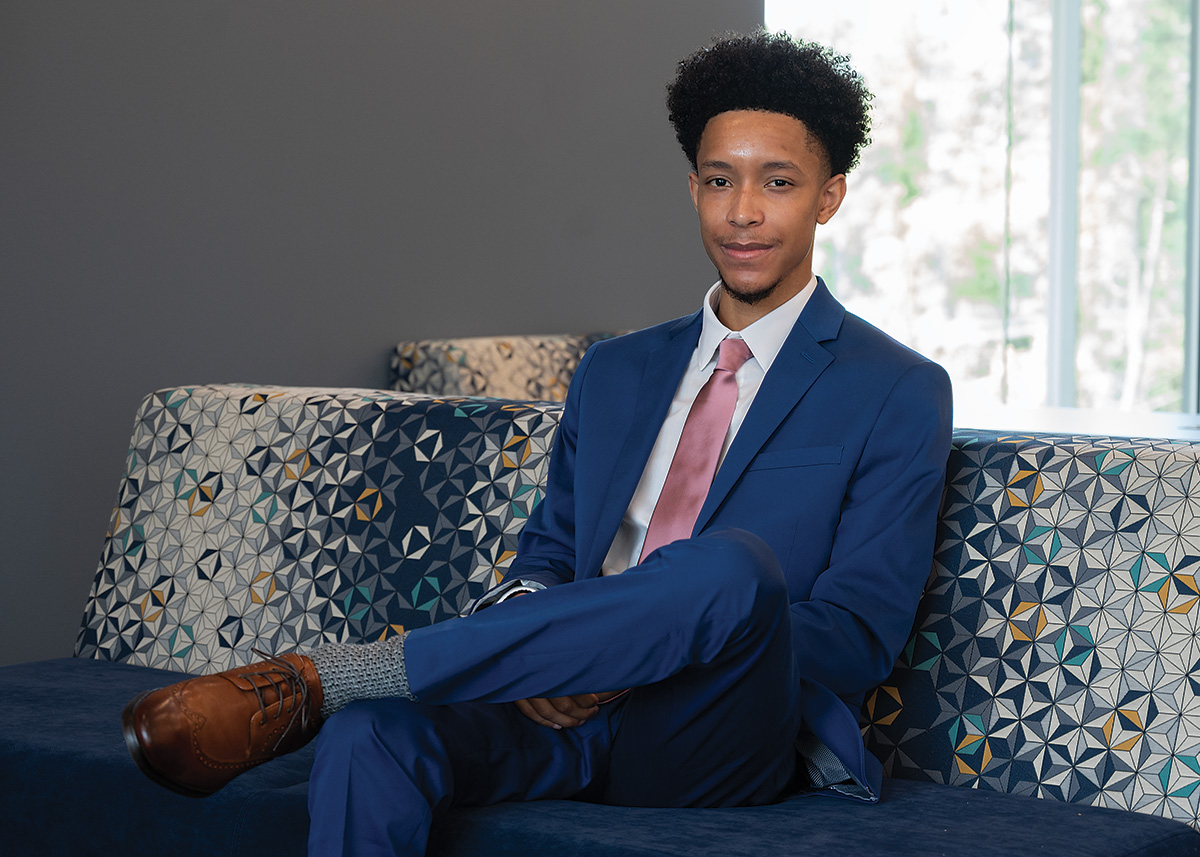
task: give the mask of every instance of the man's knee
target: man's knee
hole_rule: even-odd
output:
[[[733,586],[750,590],[767,598],[786,597],[786,583],[779,561],[767,543],[755,534],[741,529],[727,527],[699,535],[694,541],[711,561],[699,564],[701,573],[712,576],[714,585]]]
[[[787,585],[778,559],[765,541],[749,531],[728,527],[706,532],[694,538],[679,541],[663,547],[659,552],[663,565],[684,578],[680,588],[720,602],[727,609],[738,603],[743,605],[741,612],[758,617],[786,609],[788,602]]]

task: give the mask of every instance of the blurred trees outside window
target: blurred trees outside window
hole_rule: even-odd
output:
[[[1182,410],[1196,401],[1185,390],[1185,336],[1195,336],[1195,325],[1185,325],[1188,285],[1189,132],[1195,0],[1075,0],[1054,6],[1054,0],[847,0],[825,5],[806,0],[765,0],[765,26],[830,46],[849,57],[874,94],[872,141],[849,180],[849,195],[839,214],[816,234],[815,268],[847,307],[946,367],[954,380],[956,400],[1037,407],[1045,404],[1128,410]],[[1056,388],[1054,365],[1065,366],[1066,380]]]

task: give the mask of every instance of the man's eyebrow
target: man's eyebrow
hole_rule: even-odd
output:
[[[800,168],[792,161],[770,161],[760,165],[759,170],[765,172],[783,170],[789,170],[795,172],[802,172]],[[706,160],[698,165],[700,169],[708,169],[722,171],[729,171],[733,169],[732,165],[726,162],[718,160]]]

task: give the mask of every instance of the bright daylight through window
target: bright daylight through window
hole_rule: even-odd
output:
[[[958,403],[1000,402],[1019,407],[1055,405],[1114,410],[1196,410],[1195,307],[1197,191],[1188,174],[1196,169],[1195,0],[840,0],[836,5],[800,0],[766,0],[766,27],[830,45],[849,56],[875,94],[872,143],[850,180],[848,202],[818,237],[816,266],[846,306],[944,365],[953,376]]]

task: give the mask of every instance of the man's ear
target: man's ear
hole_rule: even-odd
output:
[[[826,224],[834,215],[840,207],[847,192],[847,182],[844,174],[837,174],[826,181],[821,191],[820,206],[816,219],[819,224]]]
[[[700,184],[697,173],[693,171],[689,173],[688,178],[690,192],[694,207],[698,210],[698,193]]]

